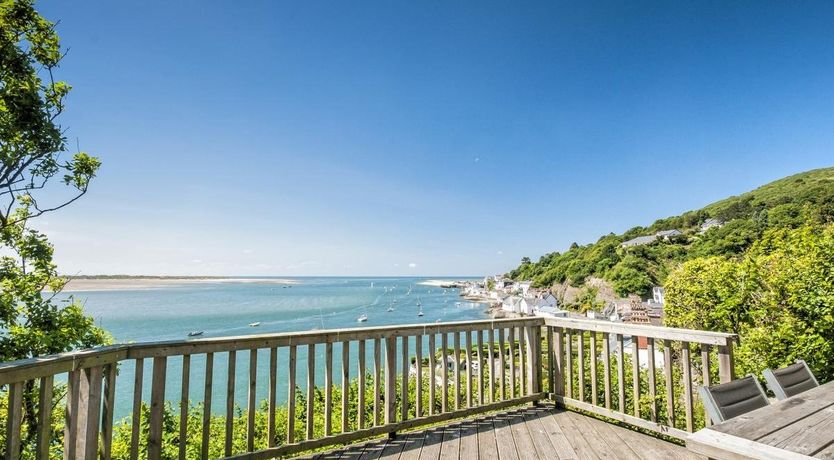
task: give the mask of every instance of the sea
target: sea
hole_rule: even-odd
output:
[[[374,327],[389,325],[427,323],[488,319],[487,305],[466,301],[460,297],[458,289],[445,289],[431,284],[432,280],[465,280],[465,277],[447,278],[302,277],[290,279],[294,284],[281,284],[243,279],[234,282],[206,280],[162,287],[130,290],[94,290],[65,293],[84,303],[86,312],[119,343],[171,340],[187,340],[189,332],[202,331],[202,338],[330,329]],[[115,414],[117,419],[128,416],[132,409],[135,368],[134,362],[123,362],[119,367],[116,389]],[[212,412],[220,414],[225,411],[229,353],[215,353],[213,370]],[[189,396],[193,405],[204,400],[205,354],[191,357],[189,380]],[[166,400],[177,410],[181,396],[182,358],[167,359]],[[250,352],[238,352],[236,358],[235,403],[246,408]],[[256,396],[259,401],[267,398],[269,357],[268,350],[261,350],[257,358]],[[287,349],[279,349],[278,402],[285,403],[288,393]],[[307,364],[306,347],[300,347],[297,359],[297,385],[305,386]],[[324,346],[315,349],[316,384],[324,384]],[[150,398],[151,360],[144,360],[143,399],[147,403]],[[334,345],[333,376],[341,375],[341,344]],[[357,345],[350,346],[350,377],[356,377]],[[368,371],[372,368],[373,346],[368,342],[366,360]],[[367,315],[367,322],[357,322],[360,315]],[[418,316],[420,302],[424,316]]]

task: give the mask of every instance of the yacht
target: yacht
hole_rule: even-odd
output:
[[[249,323],[248,327],[257,327],[261,325],[261,322],[252,322],[254,323]]]
[[[190,337],[200,336],[203,335],[204,331],[192,331],[187,334]]]
[[[362,314],[357,318],[357,322],[365,322],[369,319],[368,318],[367,314]]]

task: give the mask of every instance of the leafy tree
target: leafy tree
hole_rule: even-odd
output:
[[[8,361],[103,344],[109,341],[106,333],[95,326],[92,319],[84,315],[80,304],[73,301],[60,305],[53,300],[65,283],[58,275],[53,259],[53,249],[45,235],[30,226],[34,218],[68,205],[84,195],[100,164],[98,159],[81,152],[65,159],[66,139],[57,118],[62,113],[70,85],[54,78],[53,72],[63,57],[54,25],[35,11],[32,0],[5,0],[0,3],[0,256],[0,351],[0,360]],[[37,426],[35,411],[37,389],[31,380],[24,389],[24,423],[30,428],[24,444],[32,442]],[[53,178],[64,184],[63,193],[53,189],[48,196],[60,196],[55,202],[47,202],[42,194]]]
[[[666,284],[666,325],[738,333],[740,340],[735,361],[740,373],[759,372],[767,367],[781,367],[801,358],[807,361],[817,376],[824,381],[834,379],[834,251],[834,225],[804,226],[797,229],[771,229],[740,258],[734,259],[716,257],[689,261],[671,274]]]

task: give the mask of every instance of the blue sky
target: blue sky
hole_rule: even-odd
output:
[[[44,15],[60,22],[58,30],[69,52],[57,76],[74,86],[63,121],[73,145],[101,157],[104,165],[85,199],[39,222],[56,245],[56,259],[64,273],[264,275],[448,275],[504,272],[524,256],[534,257],[692,209],[792,173],[834,164],[834,4],[827,2],[377,2],[68,2],[52,0],[37,4]]]

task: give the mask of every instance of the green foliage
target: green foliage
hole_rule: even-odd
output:
[[[767,367],[782,367],[798,359],[806,360],[819,379],[826,381],[834,378],[834,256],[834,225],[806,226],[795,229],[770,229],[739,258],[714,257],[687,262],[669,276],[666,286],[666,324],[671,326],[739,333],[740,341],[736,355],[738,373],[759,372]]]
[[[720,256],[727,257],[740,255],[763,237],[766,231],[773,229],[788,229],[834,222],[834,167],[806,172],[779,180],[742,195],[717,202],[702,209],[659,220],[647,227],[635,227],[620,235],[608,234],[589,246],[573,244],[565,253],[550,253],[533,262],[527,258],[507,275],[516,280],[532,280],[535,287],[548,287],[556,283],[565,283],[580,287],[590,275],[610,282],[619,296],[633,294],[646,295],[652,286],[664,284],[669,273],[683,262],[704,257]],[[684,235],[643,245],[624,248],[619,244],[638,236],[653,235],[660,230],[679,229]],[[712,228],[701,235],[700,226],[709,218],[715,218],[725,222],[724,226]]]
[[[100,164],[98,159],[82,152],[66,157],[66,141],[63,128],[57,123],[57,118],[64,109],[64,100],[70,90],[69,84],[54,79],[53,70],[59,65],[62,55],[54,25],[35,11],[32,0],[1,0],[0,6],[0,142],[0,272],[0,361],[9,361],[62,352],[104,344],[109,341],[107,334],[95,326],[92,319],[84,315],[81,304],[71,300],[61,306],[52,299],[65,283],[58,275],[53,259],[53,248],[44,234],[30,227],[32,219],[70,204],[85,193]],[[37,391],[35,381],[27,381],[23,390],[23,422],[28,428],[21,444],[24,450],[35,442]],[[56,191],[48,196],[57,202],[43,203],[41,193],[53,178],[65,185],[71,195],[65,197]]]

